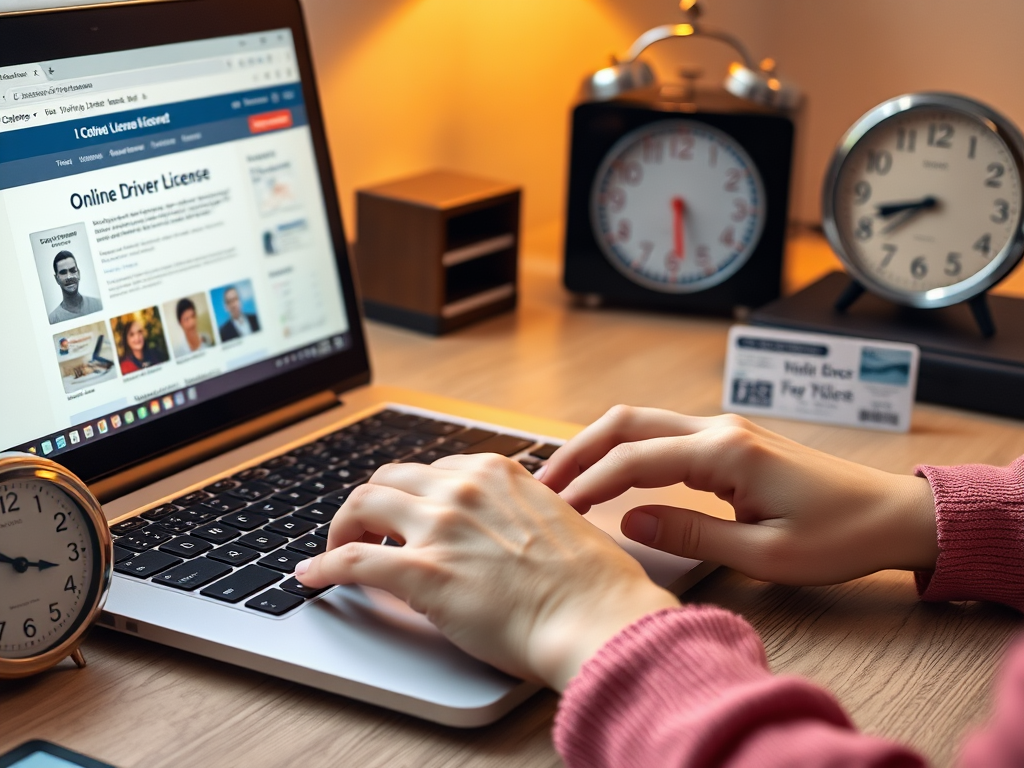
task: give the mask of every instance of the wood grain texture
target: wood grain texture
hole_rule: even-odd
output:
[[[557,697],[543,692],[494,725],[471,732],[445,728],[108,631],[96,629],[83,647],[90,666],[76,672],[69,661],[49,674],[30,680],[0,683],[0,751],[30,738],[46,738],[121,766],[389,766],[558,766],[549,735]],[[518,310],[438,339],[372,323],[368,329],[376,381],[566,421],[588,423],[618,401],[706,414],[718,413],[728,322],[619,310],[574,309],[561,287],[556,236],[544,244],[527,249],[521,272],[521,301]],[[687,600],[715,603],[745,615],[764,638],[773,670],[807,676],[832,690],[863,730],[912,744],[938,766],[952,766],[963,735],[987,716],[991,681],[1011,637],[1023,628],[1020,614],[988,604],[927,605],[917,600],[909,574],[886,572],[835,587],[797,588],[763,584],[722,568],[689,593]],[[892,435],[767,419],[758,421],[806,444],[863,463],[895,471],[911,471],[915,463],[1006,463],[1024,452],[1024,431],[1018,421],[926,405],[916,407],[910,434]],[[830,268],[829,253],[820,239],[803,236],[792,242],[786,282],[791,291]]]

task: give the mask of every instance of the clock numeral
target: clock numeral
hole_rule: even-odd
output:
[[[710,264],[711,259],[709,250],[706,245],[699,245],[697,249],[697,258],[699,262],[706,265]]]
[[[6,624],[6,622],[0,622],[0,640],[2,640],[3,634]]]
[[[735,236],[733,227],[729,226],[723,231],[719,241],[728,247],[732,247],[735,242]]]
[[[34,637],[37,633],[37,629],[33,623],[34,619],[29,618],[24,621],[23,628],[24,635],[28,638]]]
[[[947,256],[947,262],[943,272],[948,276],[954,277],[960,274],[962,270],[961,257],[960,253],[951,252]]]
[[[619,161],[613,165],[619,177],[624,183],[635,186],[641,183],[643,179],[643,170],[641,165],[634,161],[625,162]]]
[[[37,513],[41,514],[42,512],[42,508],[41,501],[38,495],[33,496],[37,506]]]
[[[735,192],[739,191],[739,183],[743,176],[743,171],[736,168],[729,168],[726,173],[726,182],[724,189],[729,192]]]
[[[62,614],[58,607],[58,603],[50,603],[49,606],[50,619],[52,623],[56,623],[62,618]]]
[[[14,492],[8,492],[6,495],[0,494],[0,514],[14,513],[20,511],[20,507],[18,505],[18,495]]]
[[[903,128],[899,128],[897,132],[897,143],[896,147],[898,151],[914,152],[916,144],[916,129],[907,130]]]
[[[854,187],[855,202],[858,204],[863,204],[869,201],[872,191],[870,184],[866,181],[859,181]]]
[[[952,138],[954,134],[954,127],[947,123],[930,123],[928,131],[928,145],[941,148],[951,148],[952,144]]]
[[[63,512],[58,512],[54,514],[54,520],[58,521],[55,533],[56,532],[63,532],[67,531],[66,524],[66,516]]]
[[[653,137],[644,137],[642,144],[642,157],[644,163],[662,163],[663,159],[663,143],[661,139]]]
[[[991,235],[986,233],[972,246],[974,250],[978,251],[988,258],[991,248]]]
[[[987,166],[987,170],[990,175],[985,181],[985,186],[989,187],[998,188],[1002,186],[1001,178],[1005,172],[1005,168],[1002,164],[993,162]]]
[[[731,217],[734,222],[741,222],[749,216],[751,211],[745,200],[738,198],[734,198],[734,210]]]
[[[64,591],[69,591],[77,594],[78,590],[76,586],[72,576],[69,576],[66,581],[64,588]]]
[[[856,238],[863,241],[870,239],[873,234],[873,220],[869,217],[863,217],[858,220],[857,227],[854,234]]]
[[[969,140],[969,144],[968,159],[974,159],[977,145],[977,136],[971,136]]]
[[[910,266],[912,276],[917,279],[922,279],[927,276],[928,270],[926,260],[924,256],[918,256],[913,259]]]
[[[603,199],[603,206],[608,208],[613,212],[619,212],[625,207],[626,201],[626,192],[620,188],[613,188],[604,194]]]
[[[1009,217],[1009,204],[1006,200],[998,199],[993,202],[998,211],[990,216],[991,221],[998,224],[1005,223]]]
[[[678,159],[687,160],[693,159],[693,149],[695,142],[694,137],[686,132],[681,134],[673,135],[670,140],[670,152],[671,156]]]
[[[80,553],[76,543],[72,542],[67,545],[68,548],[72,550],[72,556],[69,556],[69,561],[77,561],[80,557]]]
[[[867,166],[867,173],[874,173],[885,176],[890,170],[892,165],[892,155],[886,150],[873,150],[869,152]]]
[[[631,221],[627,219],[620,219],[616,232],[616,237],[619,242],[624,242],[629,240],[631,233]]]
[[[892,260],[898,249],[896,245],[888,243],[882,245],[882,249],[886,252],[880,265],[881,268],[886,268]]]

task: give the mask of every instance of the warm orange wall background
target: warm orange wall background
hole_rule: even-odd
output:
[[[532,230],[558,228],[564,199],[569,112],[581,78],[607,62],[610,53],[624,51],[639,33],[656,24],[680,21],[675,0],[305,0],[335,166],[350,236],[354,236],[353,189],[435,167],[445,167],[521,183],[525,188],[525,226]],[[1015,0],[706,0],[706,23],[726,28],[741,37],[756,57],[771,55],[779,61],[781,74],[798,83],[807,94],[807,107],[801,119],[793,215],[802,221],[817,221],[820,181],[833,145],[848,125],[877,102],[904,91],[929,89],[953,90],[983,99],[1024,126],[1024,43],[1024,1]],[[699,64],[710,81],[719,81],[731,54],[708,41],[672,41],[652,50],[652,64],[666,80],[683,64]]]

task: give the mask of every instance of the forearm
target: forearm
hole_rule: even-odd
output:
[[[651,614],[618,634],[593,657],[566,690],[555,725],[555,743],[568,766],[716,766],[909,765],[923,765],[921,759],[903,747],[856,733],[842,709],[829,694],[808,681],[792,677],[775,677],[769,672],[763,646],[753,629],[739,617],[717,608],[691,607]]]

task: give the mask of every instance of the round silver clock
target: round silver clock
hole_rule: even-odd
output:
[[[826,236],[852,278],[864,288],[893,302],[920,308],[942,307],[977,298],[1007,275],[1024,256],[1024,138],[1013,123],[986,105],[962,96],[943,93],[915,93],[890,99],[865,114],[846,132],[835,151],[823,188],[823,223]]]

